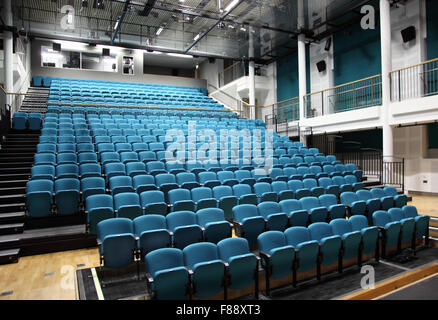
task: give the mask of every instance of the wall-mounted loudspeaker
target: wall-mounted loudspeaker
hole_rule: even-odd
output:
[[[415,39],[416,37],[416,30],[415,26],[411,26],[407,28],[402,30],[401,32],[404,44]]]
[[[212,57],[208,58],[209,62],[210,63],[214,63],[215,62],[215,58],[210,58]]]
[[[61,52],[61,44],[59,43],[53,43],[53,51],[60,52]]]
[[[319,61],[316,65],[317,65],[318,72],[322,72],[326,70],[326,64],[325,60],[323,60]]]
[[[325,51],[330,51],[332,39],[333,38],[329,37],[326,42],[325,46],[324,50],[325,48]]]
[[[110,56],[110,49],[106,48],[103,48],[102,51],[102,56]]]

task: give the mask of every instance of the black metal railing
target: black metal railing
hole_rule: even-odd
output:
[[[400,188],[404,193],[405,180],[404,176],[405,170],[405,162],[404,158],[398,158],[390,157],[394,160],[387,161],[385,160],[381,163],[383,164],[381,178],[381,185],[389,185],[394,186]]]

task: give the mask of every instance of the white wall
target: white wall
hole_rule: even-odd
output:
[[[32,71],[33,75],[71,78],[86,79],[120,81],[143,83],[165,84],[183,86],[206,87],[206,81],[201,79],[195,79],[179,77],[155,75],[151,74],[143,74],[143,58],[144,50],[128,50],[117,47],[104,46],[111,49],[111,54],[116,54],[118,62],[118,72],[110,72],[86,70],[63,69],[43,67],[41,65],[41,45],[52,45],[49,41],[36,40],[32,42]],[[134,56],[135,71],[135,75],[122,75],[122,59],[123,55]],[[77,50],[75,51],[101,52],[102,46],[97,46],[93,49],[86,44],[62,42],[62,48],[67,48]]]
[[[207,60],[200,64],[199,67],[200,78],[205,79],[206,79],[207,83],[207,88],[208,92],[213,92],[214,90],[213,88],[208,86],[208,84],[210,84],[215,87],[217,88],[219,87],[218,76],[219,72],[224,69],[223,68],[224,64],[223,59],[214,59],[216,60],[212,63],[211,63]]]

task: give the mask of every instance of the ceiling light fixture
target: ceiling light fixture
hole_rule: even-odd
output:
[[[161,34],[161,33],[164,29],[164,27],[160,27],[157,31],[156,34],[157,36]]]
[[[193,40],[196,41],[200,38],[200,34],[197,34],[194,38]]]
[[[230,11],[238,4],[240,0],[233,0],[224,10],[225,12],[229,12]]]

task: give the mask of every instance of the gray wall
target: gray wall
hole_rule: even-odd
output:
[[[84,70],[65,69],[41,67],[41,45],[51,46],[53,42],[42,40],[34,40],[32,43],[32,59],[31,63],[33,76],[47,76],[81,79],[120,81],[142,83],[148,83],[198,87],[206,87],[207,83],[206,80],[185,78],[181,77],[165,76],[150,74],[143,74],[143,50],[130,50],[131,54],[122,49],[115,47],[111,47],[111,53],[117,52],[118,64],[118,73],[108,72]],[[135,71],[135,75],[122,75],[122,56],[126,55],[134,57]],[[90,50],[86,44],[74,43],[69,44],[68,50],[77,50],[79,51]],[[96,52],[101,50],[101,48],[95,48]],[[62,47],[67,47],[62,44]]]

